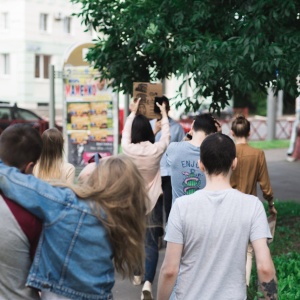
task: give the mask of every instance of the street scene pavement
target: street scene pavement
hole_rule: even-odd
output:
[[[287,149],[274,149],[272,150],[266,150],[265,153],[271,182],[274,194],[274,199],[280,201],[290,201],[292,200],[300,203],[300,188],[299,184],[300,172],[300,161],[290,162],[285,161]],[[119,274],[116,274],[116,283],[113,292],[115,300],[136,300],[140,299],[142,285],[138,286],[135,286],[127,279],[123,281]],[[164,248],[160,250],[156,276],[153,285],[153,294],[155,299],[157,288],[157,282],[159,273],[165,252]],[[259,187],[258,188],[258,195],[260,199],[263,199]]]

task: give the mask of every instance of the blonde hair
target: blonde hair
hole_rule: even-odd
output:
[[[89,177],[75,185],[69,185],[79,198],[87,200],[93,200],[91,205],[95,214],[101,221],[107,229],[114,252],[114,263],[117,271],[125,277],[132,277],[137,270],[142,273],[144,268],[144,242],[146,227],[146,213],[149,202],[145,183],[139,171],[131,159],[123,155],[118,155],[102,160]]]
[[[34,171],[35,176],[43,180],[53,180],[61,178],[63,159],[63,152],[64,142],[62,134],[59,130],[55,128],[50,128],[52,129],[45,130],[42,135],[43,146],[41,155],[38,161]]]

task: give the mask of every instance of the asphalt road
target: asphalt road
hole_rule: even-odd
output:
[[[292,200],[300,203],[300,161],[288,162],[285,159],[287,149],[277,149],[273,150],[266,150],[265,153],[271,182],[274,194],[274,198],[280,201],[288,201]],[[142,285],[138,286],[133,286],[129,280],[124,280],[117,274],[116,283],[113,290],[114,296],[114,300],[136,300],[140,299]],[[165,249],[161,249],[160,253],[156,276],[153,286],[153,295],[156,296],[158,274],[165,254]],[[258,187],[259,192],[258,196],[262,200],[262,195]]]

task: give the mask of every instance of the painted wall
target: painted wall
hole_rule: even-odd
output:
[[[71,33],[64,33],[64,17],[70,17],[72,13],[77,11],[81,8],[72,4],[67,0],[0,0],[0,18],[2,13],[7,12],[9,17],[9,29],[0,28],[0,54],[6,53],[10,54],[10,74],[6,75],[0,74],[0,100],[7,100],[13,103],[17,102],[19,106],[35,109],[38,102],[49,102],[49,79],[39,78],[35,78],[35,55],[39,54],[51,56],[51,63],[54,64],[57,71],[61,71],[64,61],[64,56],[67,52],[69,48],[76,44],[91,42],[93,35],[89,32],[84,32],[85,28],[77,17],[71,17]],[[56,105],[58,109],[62,107],[62,80],[56,78]],[[48,27],[46,32],[40,29],[40,13],[48,14]]]

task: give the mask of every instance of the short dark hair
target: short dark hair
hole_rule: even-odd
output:
[[[156,142],[155,141],[155,137],[152,128],[148,119],[143,115],[139,114],[140,115],[136,115],[134,119],[132,124],[131,135],[131,142],[135,144],[138,143],[146,141],[150,141],[152,143]]]
[[[206,135],[217,132],[218,130],[216,123],[217,122],[214,117],[210,114],[206,113],[207,114],[202,114],[198,115],[195,117],[195,121],[193,127],[194,131],[204,131]]]
[[[231,129],[236,137],[248,137],[250,132],[250,122],[246,119],[244,115],[240,114],[242,115],[238,115],[232,123]]]
[[[37,129],[34,129],[31,125],[27,124],[23,124],[19,123],[10,126],[5,129],[0,136],[0,159],[7,165],[15,167],[21,169],[31,162],[35,163],[39,158],[41,154],[42,148],[42,140],[40,135]]]
[[[200,159],[209,175],[217,175],[222,174],[227,175],[231,167],[232,163],[236,156],[236,148],[234,143],[232,139],[226,135],[220,133],[216,133],[207,136],[203,141],[200,147]]]

